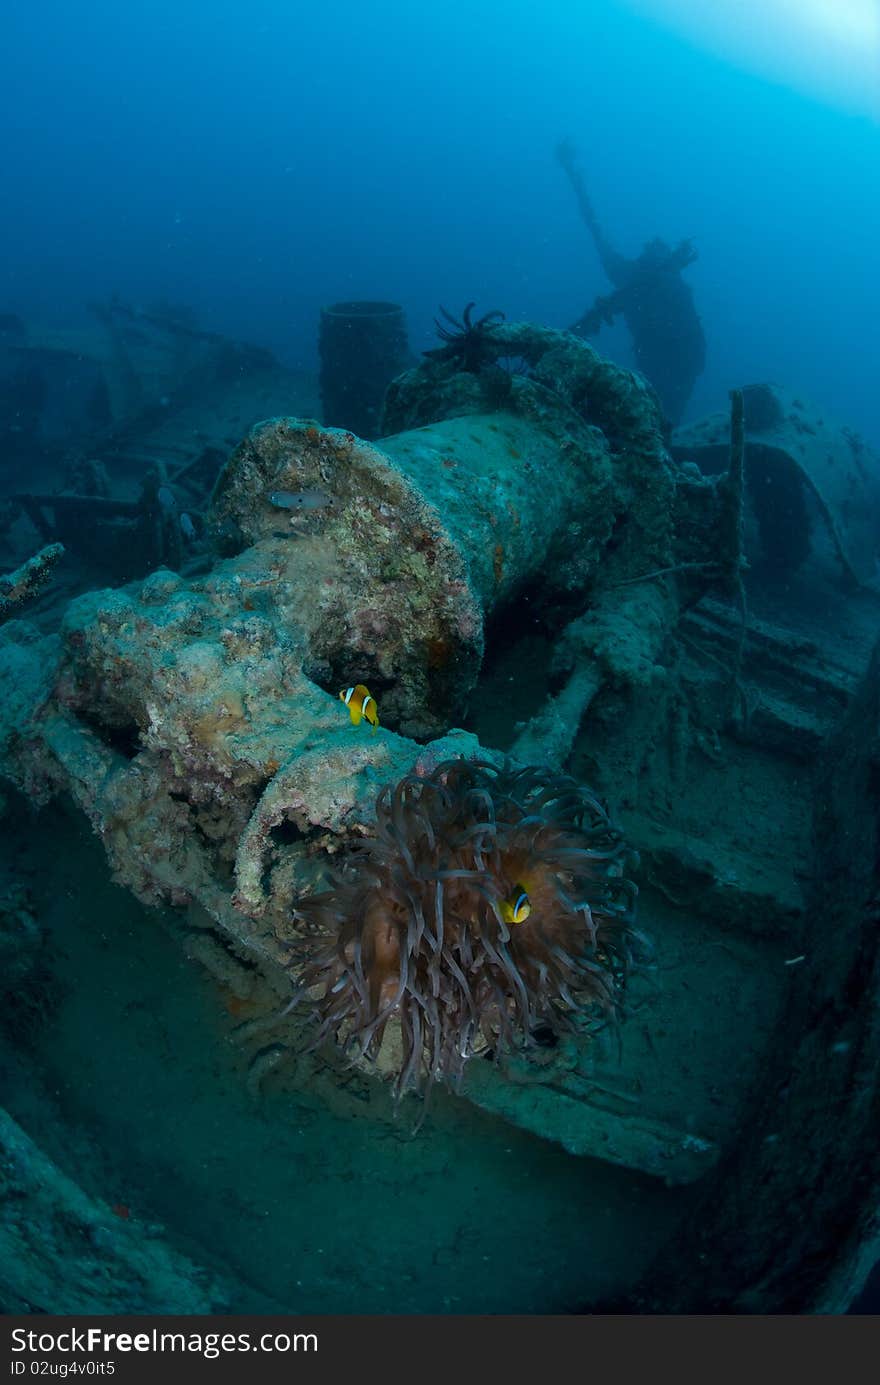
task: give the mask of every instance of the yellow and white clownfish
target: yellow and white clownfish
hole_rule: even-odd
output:
[[[500,902],[499,908],[503,921],[508,924],[517,924],[525,922],[531,913],[531,904],[528,894],[521,885],[516,885],[512,895]]]
[[[364,719],[369,722],[374,734],[379,724],[378,710],[375,700],[363,684],[359,684],[340,691],[339,698],[348,708],[352,724],[356,726]]]

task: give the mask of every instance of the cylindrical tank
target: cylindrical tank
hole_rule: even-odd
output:
[[[331,305],[321,310],[319,343],[320,365],[320,391],[325,425],[346,428],[367,439],[377,438],[387,385],[410,363],[404,310],[397,304],[381,301],[348,301]]]
[[[288,577],[283,587],[293,602],[288,621],[303,632],[310,652],[309,675],[328,689],[362,681],[382,697],[383,714],[408,734],[430,735],[443,730],[460,711],[475,682],[482,658],[484,618],[544,564],[549,587],[560,563],[550,563],[550,546],[578,520],[586,527],[597,504],[597,493],[587,484],[594,469],[602,476],[604,453],[561,455],[555,438],[529,420],[500,413],[455,419],[383,440],[382,449],[341,430],[322,429],[301,420],[275,419],[252,430],[221,474],[210,508],[209,527],[216,532],[233,523],[245,542],[276,554]],[[569,560],[560,579],[564,585],[573,566]],[[597,528],[609,527],[605,514]]]

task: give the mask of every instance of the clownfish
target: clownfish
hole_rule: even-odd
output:
[[[499,908],[503,921],[508,924],[518,924],[526,921],[531,913],[531,905],[528,894],[521,885],[516,885],[512,896],[500,902]]]
[[[356,726],[365,718],[369,723],[374,734],[379,724],[378,710],[375,700],[363,684],[359,684],[340,691],[339,698],[348,708],[352,724]]]

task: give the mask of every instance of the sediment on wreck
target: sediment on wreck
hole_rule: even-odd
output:
[[[18,614],[19,608],[35,596],[49,580],[53,570],[64,554],[64,547],[58,542],[46,546],[11,573],[0,574],[0,623]]]
[[[823,751],[812,829],[815,870],[790,979],[790,990],[771,1042],[764,1077],[752,1101],[750,1121],[703,1187],[698,1205],[626,1306],[627,1311],[678,1313],[845,1313],[880,1252],[878,1129],[880,1125],[880,926],[880,806],[877,794],[877,767],[880,762],[880,643],[842,725]]]
[[[0,1108],[0,1301],[6,1313],[210,1313],[224,1310],[231,1291],[220,1275],[194,1262],[155,1234],[145,1235],[142,1227],[125,1224],[106,1203],[87,1194],[45,1154],[21,1127]]]
[[[748,525],[747,557],[771,576],[788,576],[821,557],[850,590],[876,579],[877,530],[880,525],[880,466],[875,451],[854,430],[838,426],[824,411],[796,392],[771,383],[744,385],[745,476]],[[720,412],[678,428],[671,437],[670,450],[680,464],[694,463],[710,476],[727,466],[727,417]]]

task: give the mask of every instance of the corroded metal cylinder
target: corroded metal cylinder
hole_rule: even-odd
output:
[[[240,544],[259,545],[270,567],[285,574],[274,597],[305,642],[308,675],[327,690],[364,682],[379,699],[384,721],[417,738],[439,733],[461,714],[481,666],[484,618],[540,571],[546,587],[571,585],[575,563],[596,552],[611,523],[610,462],[604,437],[596,430],[577,441],[527,418],[502,413],[459,417],[383,439],[380,448],[345,432],[291,419],[275,419],[254,429],[221,473],[209,513],[214,533],[238,532]]]
[[[404,312],[398,304],[380,301],[352,301],[333,304],[321,310],[319,342],[320,365],[320,388],[324,420],[329,425],[350,428],[363,437],[372,438],[378,434],[385,393],[389,383],[407,364],[409,355]]]
[[[443,525],[467,566],[470,582],[485,617],[539,572],[548,586],[568,584],[567,566],[585,526],[604,531],[603,500],[607,506],[610,459],[602,447],[580,450],[573,438],[561,439],[556,431],[509,413],[485,413],[449,419],[381,439],[382,451],[443,519]]]

